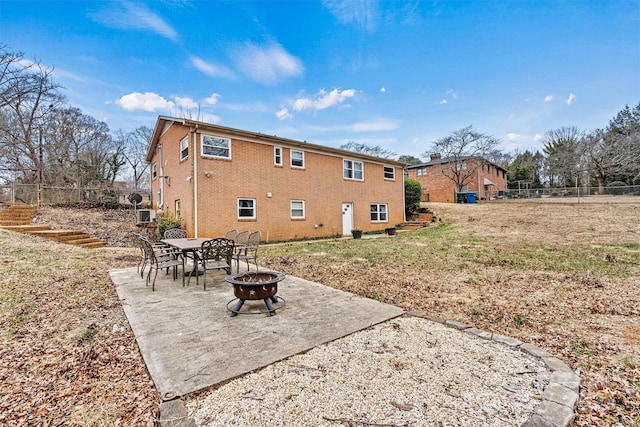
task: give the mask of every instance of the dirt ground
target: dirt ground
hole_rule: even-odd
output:
[[[593,197],[579,201],[564,199],[486,203],[471,205],[429,204],[440,220],[423,231],[401,233],[391,238],[264,247],[259,255],[259,265],[443,318],[453,319],[529,342],[556,354],[581,376],[583,386],[574,426],[601,425],[640,426],[640,199]],[[82,228],[117,248],[88,251],[63,245],[44,246],[40,240],[29,237],[10,238],[0,230],[0,242],[4,248],[0,261],[16,273],[0,277],[2,341],[0,352],[0,415],[0,425],[153,425],[159,402],[107,272],[109,268],[135,265],[137,252],[128,248],[130,231],[137,231],[130,211],[41,208],[35,221],[58,228]],[[57,270],[42,267],[54,264]]]

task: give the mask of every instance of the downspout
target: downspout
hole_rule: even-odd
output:
[[[198,162],[197,160],[199,156],[198,151],[197,134],[197,130],[198,126],[196,125],[191,127],[191,131],[193,136],[193,168],[194,172],[193,181],[193,189],[194,221],[194,237],[197,238],[199,237],[198,222],[199,224],[198,217]]]
[[[402,204],[403,218],[403,222],[407,222],[406,213],[406,185],[405,172],[405,168],[403,168],[402,171],[403,172],[402,179],[403,186],[402,199],[403,203]]]
[[[164,180],[162,177],[164,176],[163,153],[163,146],[160,141],[158,146],[159,152],[159,165],[160,165],[157,176],[159,192],[158,201],[158,209],[164,211],[163,207],[164,203],[165,196],[164,191]]]

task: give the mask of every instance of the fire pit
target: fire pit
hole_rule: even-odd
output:
[[[235,298],[227,303],[227,310],[230,311],[232,317],[238,314],[259,314],[268,313],[270,316],[276,314],[276,309],[284,307],[285,303],[284,299],[276,295],[277,291],[277,284],[286,277],[283,273],[268,271],[257,271],[255,272],[245,272],[226,276],[224,280],[233,285]],[[246,300],[260,300],[261,298],[265,304],[268,310],[248,311],[240,312],[240,311]],[[234,302],[236,303],[233,308],[229,308]]]

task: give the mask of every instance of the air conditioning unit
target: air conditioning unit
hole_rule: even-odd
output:
[[[140,209],[136,211],[136,225],[144,224],[155,223],[156,219],[156,214],[155,210],[151,209]]]

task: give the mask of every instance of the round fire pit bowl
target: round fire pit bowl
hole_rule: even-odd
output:
[[[284,307],[285,301],[282,297],[276,296],[278,283],[284,279],[285,275],[282,273],[270,271],[256,271],[254,272],[244,272],[226,276],[224,280],[233,285],[235,298],[227,303],[227,309],[232,317],[238,314],[267,314],[272,315],[276,314],[276,310]],[[264,302],[268,310],[240,311],[245,301],[250,300],[260,300],[261,298]],[[229,307],[235,303],[234,308]]]

